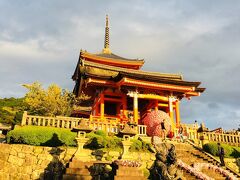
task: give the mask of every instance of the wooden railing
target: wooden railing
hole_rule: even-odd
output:
[[[64,128],[71,129],[75,127],[79,124],[82,119],[86,120],[87,125],[93,129],[94,130],[103,130],[109,132],[118,133],[120,129],[124,128],[124,124],[121,124],[119,118],[111,117],[104,117],[103,121],[99,116],[90,116],[90,118],[79,118],[60,116],[52,117],[38,116],[28,115],[26,111],[25,111],[22,118],[21,126],[30,125],[43,126],[47,126],[60,128]],[[137,128],[138,135],[145,136],[146,136],[146,126],[144,125],[139,125],[135,128]]]
[[[240,146],[240,135],[228,134],[221,133],[209,132],[204,132],[202,133],[201,134],[201,138],[208,141],[213,142],[218,142],[232,145],[239,146]]]

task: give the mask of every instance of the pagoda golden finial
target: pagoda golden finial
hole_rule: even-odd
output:
[[[105,35],[104,46],[103,53],[107,54],[111,54],[111,50],[109,48],[109,25],[108,27],[109,24],[108,15],[106,15],[106,20]]]

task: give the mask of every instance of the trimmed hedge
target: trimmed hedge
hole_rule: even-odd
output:
[[[42,146],[48,146],[53,147],[65,145],[70,146],[76,146],[75,138],[77,134],[74,132],[72,132],[68,129],[63,129],[51,127],[31,126],[26,126],[22,127],[18,127],[11,131],[7,134],[7,142],[10,143],[18,143],[31,145]]]
[[[76,146],[76,142],[75,140],[77,133],[73,132],[68,129],[63,129],[51,127],[31,126],[26,126],[22,127],[17,127],[11,131],[7,135],[7,143],[15,143],[32,145],[39,146],[46,146],[55,147],[64,145],[71,146]],[[106,131],[99,130],[97,131],[88,133],[86,136],[89,139],[85,147],[93,150],[98,149],[109,149],[113,150],[122,151],[123,148],[122,143],[122,139],[114,135],[116,134],[107,135]],[[131,145],[130,150],[135,152],[138,151],[143,152],[147,152],[150,146],[150,144],[144,142],[137,139],[132,139],[133,144]]]
[[[220,145],[224,148],[225,156],[226,157],[231,157],[236,158],[240,157],[240,147],[231,146],[226,144],[222,144]],[[204,145],[203,146],[204,151],[205,151],[215,156],[218,156],[218,147],[217,143],[210,142],[212,143],[208,143]]]

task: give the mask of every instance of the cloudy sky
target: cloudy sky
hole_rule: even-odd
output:
[[[99,52],[103,49],[105,18],[106,13],[110,15],[110,48],[116,54],[130,58],[145,58],[145,70],[183,74],[185,80],[202,82],[202,86],[208,89],[199,97],[194,97],[190,101],[184,100],[181,104],[181,117],[183,122],[190,123],[195,121],[204,122],[210,129],[221,127],[228,129],[239,127],[240,121],[240,7],[240,1],[202,0],[187,0],[183,1],[177,0],[151,0],[128,0],[124,1],[110,0],[101,1],[97,0],[86,1],[74,0],[41,0],[37,1],[27,0],[0,0],[0,98],[7,97],[24,97],[25,90],[21,84],[37,81],[42,82],[45,87],[52,83],[56,83],[67,89],[72,90],[74,85],[71,79],[81,48],[90,52]]]

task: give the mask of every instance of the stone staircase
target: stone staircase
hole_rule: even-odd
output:
[[[220,162],[216,159],[210,155],[206,153],[197,147],[192,144],[185,142],[187,143],[182,143],[172,142],[175,146],[177,157],[177,159],[179,159],[186,164],[190,166],[191,166],[196,163],[206,163],[214,165],[217,167],[220,167]],[[90,173],[89,171],[89,167],[93,166],[93,165],[95,161],[87,162],[83,162],[79,160],[73,158],[66,170],[66,172],[63,176],[63,180],[89,180],[93,178]],[[120,180],[137,179],[141,180],[142,179],[147,179],[145,178],[144,178],[142,170],[138,169],[139,168],[127,167],[119,166],[117,170],[115,172],[115,178],[113,179]],[[218,180],[222,180],[227,179],[224,175],[212,169],[205,168],[201,168],[201,172],[205,174],[209,177]],[[193,180],[197,179],[197,177],[188,171],[184,169],[181,169],[182,172],[185,179],[189,180]],[[236,179],[240,179],[240,175],[236,173],[227,167],[221,167],[234,175]]]
[[[101,161],[95,161],[85,162],[75,159],[73,159],[69,164],[69,165],[66,169],[66,171],[64,175],[63,176],[63,180],[90,180],[98,178],[99,177],[93,177],[90,172],[89,169],[91,166],[92,168],[94,164],[98,163],[105,163]],[[137,167],[132,167],[118,166],[117,170],[116,168],[116,173],[114,177],[114,180],[131,180],[135,179],[140,180],[145,180],[146,178],[144,176],[142,169],[141,169]]]
[[[144,180],[146,179],[143,174],[143,171],[140,169],[136,167],[127,167],[119,166],[118,170],[117,168],[116,177],[115,175],[114,180],[135,180],[133,179],[138,180]]]
[[[193,145],[188,143],[174,143],[176,150],[177,158],[181,160],[185,163],[191,166],[195,163],[207,163],[212,164],[217,166],[221,166],[220,165],[219,161],[215,159],[206,153],[202,151]],[[208,176],[217,180],[222,180],[227,178],[222,174],[221,174],[217,171],[215,171],[211,169],[203,168],[201,172],[202,172]],[[183,174],[186,179],[196,179],[196,177],[185,170],[183,170]],[[231,173],[237,178],[235,179],[240,178],[240,177],[237,173],[233,172],[229,169],[226,167],[222,167],[222,168],[227,170]]]
[[[190,173],[185,170],[182,170],[183,175],[186,180],[196,180],[196,177]]]
[[[78,160],[74,159],[69,163],[69,167],[67,167],[66,172],[63,176],[63,180],[91,180],[92,178],[88,169],[89,167],[93,165],[93,163],[89,162],[85,162]]]

